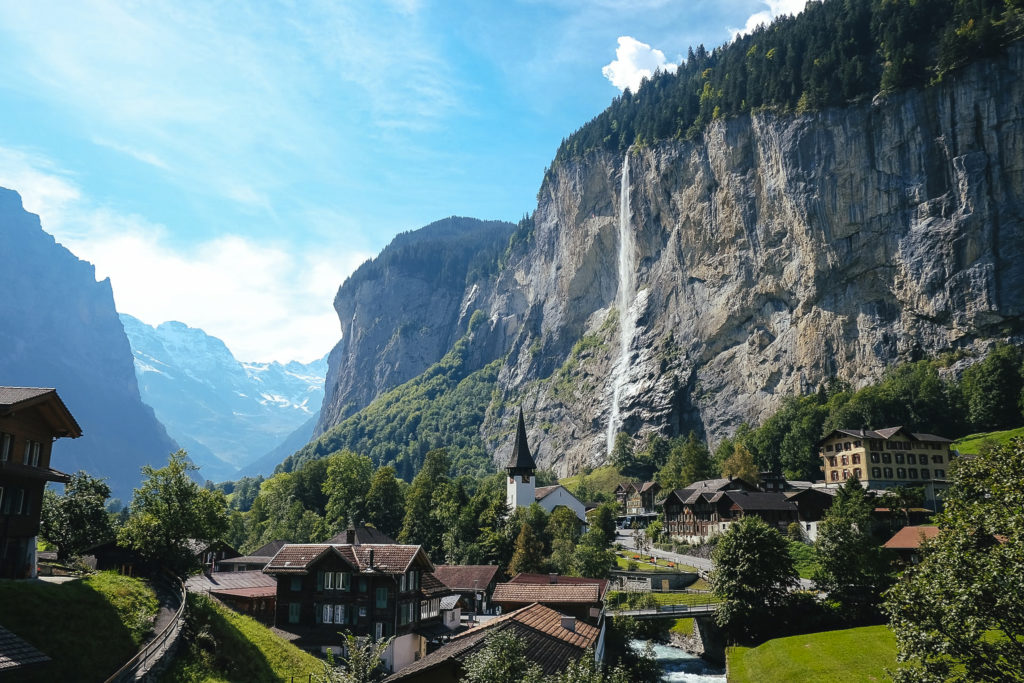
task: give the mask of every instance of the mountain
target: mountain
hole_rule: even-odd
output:
[[[222,340],[179,322],[165,322],[154,328],[127,314],[120,316],[135,358],[135,369],[142,396],[174,437],[185,446],[205,477],[220,481],[236,477],[239,470],[275,448],[288,436],[317,413],[323,398],[323,387],[327,366],[326,357],[308,364],[293,361],[286,364],[238,362]],[[307,441],[312,431],[311,426],[306,435]]]
[[[305,451],[321,455],[350,412],[383,394],[390,383],[440,361],[475,310],[485,321],[470,337],[476,356],[466,361],[465,373],[497,361],[501,365],[479,427],[480,441],[499,464],[508,454],[517,406],[529,417],[531,446],[540,465],[565,475],[606,461],[610,434],[684,434],[693,429],[716,442],[745,422],[758,423],[774,411],[784,397],[816,390],[835,376],[860,387],[894,364],[955,350],[979,354],[1000,338],[1020,342],[1024,328],[1024,262],[1019,257],[1024,238],[1024,47],[1017,41],[999,56],[948,72],[940,82],[799,113],[773,108],[709,118],[686,136],[626,140],[623,149],[585,148],[562,156],[546,174],[532,218],[522,220],[484,279],[450,280],[439,295],[444,313],[424,314],[435,302],[432,287],[410,285],[402,273],[418,265],[416,250],[373,261],[373,296],[349,280],[334,301],[346,336],[329,358],[327,396],[343,398],[320,416],[321,439]],[[630,98],[637,121],[650,112],[643,105],[646,85]]]
[[[132,362],[132,352],[115,308],[109,278],[97,283],[94,266],[81,260],[43,231],[38,216],[25,212],[17,192],[0,188],[0,253],[8,255],[0,272],[0,288],[4,293],[0,307],[0,385],[54,387],[84,430],[80,439],[61,439],[54,450],[53,467],[70,473],[83,469],[94,475],[106,477],[115,497],[127,502],[141,477],[140,468],[146,464],[162,466],[177,445],[141,398]]]

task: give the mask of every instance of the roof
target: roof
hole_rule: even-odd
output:
[[[526,645],[525,652],[528,658],[539,665],[545,675],[554,675],[563,669],[570,661],[579,659],[589,647],[594,647],[600,633],[599,629],[580,620],[575,620],[572,631],[562,625],[562,615],[556,611],[538,604],[532,604],[491,620],[486,623],[454,636],[451,641],[433,652],[389,677],[386,681],[397,681],[412,677],[446,664],[459,664],[472,654],[485,646],[487,637],[491,634],[510,630],[524,640]]]
[[[655,490],[660,490],[660,485],[656,482],[650,481],[652,482],[645,482],[641,487],[639,492],[644,493],[656,487],[658,488]]]
[[[857,429],[858,430],[842,429],[836,429],[826,435],[815,444],[818,445],[831,438],[836,434],[843,434],[856,438],[860,438],[888,440],[901,431],[916,440],[926,442],[953,443],[950,439],[940,436],[927,433],[916,433],[907,431],[901,426],[873,430]]]
[[[545,574],[521,572],[509,580],[509,583],[550,584],[575,585],[597,585],[599,588],[599,595],[603,597],[608,587],[609,583],[608,579],[600,579],[581,577],[564,576],[556,574]]]
[[[499,569],[497,565],[437,565],[434,570],[434,576],[455,591],[484,589],[495,580]]]
[[[564,488],[560,485],[553,485],[549,486],[540,487],[535,489],[535,500],[541,500],[549,495],[559,488]]]
[[[331,544],[397,544],[396,540],[373,526],[359,525],[341,532],[330,538],[326,543]],[[348,541],[350,531],[353,535],[353,541]]]
[[[923,541],[937,537],[940,532],[939,528],[934,526],[908,526],[901,529],[890,539],[882,547],[896,550],[901,549],[914,549],[919,548]]]
[[[765,510],[786,510],[797,511],[796,505],[787,498],[783,493],[766,492],[726,491],[716,495],[728,498],[739,508],[746,511]]]
[[[29,407],[38,406],[44,417],[50,424],[56,436],[78,438],[83,434],[81,428],[57,393],[54,388],[40,388],[0,386],[0,416],[11,414]]]
[[[600,600],[601,586],[594,584],[571,584],[563,583],[553,584],[549,583],[541,584],[537,583],[509,582],[497,584],[491,599],[492,603],[518,603],[527,604],[535,602],[545,604],[598,604]]]
[[[217,589],[208,591],[212,595],[222,595],[235,597],[258,598],[265,598],[276,597],[276,586],[272,587],[257,587],[230,589]]]
[[[440,601],[440,609],[445,610],[451,610],[456,608],[457,604],[461,597],[459,594],[455,594],[442,597]]]
[[[425,596],[445,595],[449,594],[452,589],[439,580],[434,574],[429,572],[422,575],[420,583],[420,590]]]
[[[274,574],[307,574],[311,565],[329,553],[334,552],[360,573],[376,572],[392,574],[401,574],[406,572],[417,556],[433,570],[433,566],[420,545],[374,544],[355,545],[322,543],[320,544],[285,544],[262,571]]]
[[[0,626],[0,673],[6,673],[26,666],[48,662],[52,659],[15,634]]]
[[[529,451],[522,408],[520,408],[516,435],[512,453],[510,458],[506,466],[507,470],[536,470],[536,463]]]
[[[276,589],[277,579],[258,570],[251,571],[202,573],[189,577],[185,583],[187,590],[194,592],[209,592],[241,589],[264,588]]]

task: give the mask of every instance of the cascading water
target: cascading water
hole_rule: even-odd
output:
[[[635,246],[631,226],[629,161],[628,150],[623,161],[620,194],[620,207],[618,231],[619,242],[618,261],[618,288],[616,302],[619,316],[620,346],[620,353],[612,368],[612,405],[607,430],[607,453],[611,453],[619,425],[620,395],[629,370],[630,350],[635,330],[636,322],[632,305],[635,294]]]

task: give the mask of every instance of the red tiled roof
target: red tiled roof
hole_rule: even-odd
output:
[[[891,549],[914,549],[919,548],[923,541],[934,538],[939,535],[940,531],[938,527],[930,526],[908,526],[901,529],[890,539],[882,546]]]
[[[373,571],[390,574],[403,574],[418,556],[432,570],[433,566],[420,545],[375,544],[357,545],[325,544],[286,544],[262,570],[268,573],[299,574],[307,574],[310,566],[329,552],[335,552],[356,570],[362,573]]]
[[[434,570],[434,576],[450,588],[460,591],[465,591],[485,589],[495,578],[499,569],[497,565],[437,565]]]
[[[543,604],[598,604],[600,600],[600,586],[593,584],[541,584],[519,583],[498,583],[490,600],[494,603],[512,603],[527,604],[535,602]]]
[[[608,579],[598,579],[582,577],[577,577],[547,574],[521,572],[507,582],[510,583],[541,584],[578,585],[597,585],[599,588],[599,596],[603,598],[609,584]]]

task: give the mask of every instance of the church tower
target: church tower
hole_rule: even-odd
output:
[[[537,467],[528,447],[525,426],[522,409],[520,407],[517,431],[513,449],[511,456],[506,467],[508,473],[506,501],[510,511],[518,507],[525,507],[535,502],[535,483],[534,478]]]

